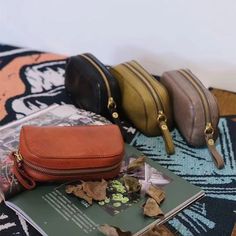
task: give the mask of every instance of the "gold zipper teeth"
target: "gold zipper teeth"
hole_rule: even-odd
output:
[[[204,109],[205,115],[205,120],[206,126],[210,123],[211,125],[211,120],[210,109],[208,101],[204,92],[200,85],[197,83],[187,71],[182,69],[183,70],[179,70],[179,74],[180,73],[186,78],[187,78],[188,82],[189,80],[190,82],[196,89],[196,90],[200,96]]]
[[[121,162],[109,167],[105,167],[89,169],[81,169],[67,170],[63,170],[49,169],[41,167],[36,166],[23,158],[21,154],[18,152],[14,154],[17,159],[20,154],[21,158],[21,161],[20,159],[21,164],[25,165],[34,170],[35,171],[41,172],[46,174],[59,175],[65,175],[82,174],[92,173],[101,172],[105,172],[110,171],[117,168],[121,165]]]
[[[108,98],[109,97],[113,96],[111,94],[111,92],[110,88],[109,83],[106,76],[99,66],[89,57],[86,55],[82,54],[81,56],[91,63],[97,70],[99,72],[103,79],[105,83],[107,90],[108,94]]]
[[[144,77],[146,77],[145,72],[147,74],[150,79],[155,81],[156,82],[157,82],[155,78],[152,74],[150,74],[141,66],[135,61],[131,61],[130,64],[134,66],[136,65],[135,69],[136,68]],[[159,86],[163,88],[163,86],[160,82]],[[141,67],[142,70],[140,70]]]
[[[162,110],[163,112],[163,106],[161,100],[153,87],[150,82],[146,80],[144,76],[133,66],[128,63],[124,63],[123,65],[133,72],[136,76],[140,78],[141,80],[146,86],[151,93],[152,96],[154,101],[155,101],[156,106],[157,110],[157,113],[161,112]]]

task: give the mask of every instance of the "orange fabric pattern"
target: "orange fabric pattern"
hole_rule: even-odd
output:
[[[14,59],[1,70],[0,71],[1,86],[0,87],[0,120],[4,118],[5,117],[7,113],[5,108],[5,104],[8,99],[15,96],[22,94],[25,92],[25,85],[20,78],[20,71],[23,66],[36,64],[47,61],[56,60],[60,60],[65,58],[65,56],[47,53],[40,53],[36,54],[23,56],[18,57]]]

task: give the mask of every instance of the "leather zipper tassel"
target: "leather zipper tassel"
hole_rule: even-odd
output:
[[[205,132],[205,138],[208,149],[211,154],[215,164],[218,169],[220,169],[224,167],[224,161],[222,157],[215,147],[215,143],[213,137],[214,132],[214,128],[212,127],[210,109],[209,104],[205,94],[201,87],[192,77],[186,70],[179,70],[179,73],[185,77],[193,86],[196,90],[199,95],[203,105],[205,116],[205,122],[206,124],[204,134]]]
[[[13,172],[16,177],[22,186],[26,189],[30,190],[36,187],[36,183],[30,176],[26,174],[23,168],[22,163],[23,159],[19,152],[14,152],[12,153],[11,153],[10,157],[14,162],[13,168]]]
[[[169,130],[167,125],[166,122],[167,121],[166,118],[162,112],[159,112],[158,118],[157,118],[159,125],[160,128],[164,139],[165,143],[166,152],[170,155],[175,153],[175,148],[172,137]]]
[[[127,68],[140,79],[149,91],[153,99],[156,106],[157,111],[158,115],[157,119],[157,123],[162,133],[165,144],[166,152],[170,155],[175,153],[175,148],[172,137],[168,128],[167,123],[167,118],[164,113],[162,104],[158,94],[156,92],[152,85],[138,69],[131,64],[128,63],[122,64]]]
[[[205,130],[205,138],[208,149],[211,154],[212,157],[215,164],[218,169],[222,169],[224,166],[224,161],[222,157],[217,150],[215,144],[213,137],[214,130],[213,129],[211,126],[210,122]]]

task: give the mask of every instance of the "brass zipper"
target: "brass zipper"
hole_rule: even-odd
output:
[[[177,71],[192,84],[196,90],[199,95],[202,102],[205,116],[205,128],[204,132],[207,145],[211,153],[214,158],[213,160],[214,160],[218,168],[222,168],[224,166],[224,162],[222,158],[215,148],[215,143],[213,138],[214,130],[213,125],[212,127],[212,122],[210,110],[210,106],[206,96],[202,88],[198,83],[192,76],[189,72],[183,69]]]
[[[106,87],[108,94],[108,101],[107,105],[108,109],[111,109],[116,108],[116,104],[113,97],[112,98],[111,90],[109,84],[109,83],[106,76],[99,66],[89,57],[86,55],[82,54],[79,56],[81,56],[87,60],[89,62],[95,67],[102,77]],[[114,116],[118,115],[119,114],[114,114]],[[113,117],[116,118],[118,117]]]
[[[212,122],[211,117],[209,104],[205,94],[203,90],[199,84],[198,86],[198,84],[187,71],[182,69],[183,70],[179,70],[179,71],[194,87],[198,93],[202,102],[204,110],[205,118],[205,134],[209,134],[213,135],[214,133],[214,129],[212,125]]]
[[[15,157],[19,168],[21,168],[23,164],[24,165],[25,165],[33,170],[37,172],[43,173],[51,175],[61,175],[59,176],[68,175],[85,174],[102,172],[112,171],[112,170],[117,168],[120,166],[121,162],[109,167],[96,168],[90,169],[82,169],[64,170],[60,170],[45,168],[37,166],[36,166],[23,158],[19,151],[17,151],[13,153]]]
[[[210,109],[208,101],[205,94],[200,85],[198,85],[198,84],[187,71],[182,69],[183,70],[179,70],[179,71],[183,76],[189,80],[194,87],[198,93],[201,99],[203,105],[205,116],[205,118],[206,128],[210,129],[211,127],[213,132],[214,131],[212,126],[211,119]]]
[[[140,70],[139,70],[131,64],[129,63],[124,63],[123,65],[139,78],[146,87],[150,93],[154,101],[158,116],[157,117],[157,122],[162,132],[166,147],[166,150],[168,154],[174,154],[175,150],[172,138],[167,125],[167,118],[165,114],[164,113],[163,105],[161,100],[159,96],[156,92],[152,85],[146,78]]]

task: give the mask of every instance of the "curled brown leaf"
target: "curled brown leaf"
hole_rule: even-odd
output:
[[[78,189],[78,188],[74,190],[73,193],[74,195],[80,198],[86,200],[91,206],[93,198],[89,196],[81,189]]]
[[[123,232],[125,231],[120,230],[118,227],[107,225],[109,224],[103,224],[105,225],[100,225],[99,227],[99,231],[103,233],[104,235],[109,236],[132,236],[131,232],[129,231]]]
[[[162,211],[156,201],[152,198],[148,198],[144,206],[144,210],[143,211],[144,215],[155,218],[160,217],[164,215]]]
[[[100,201],[104,200],[106,199],[106,195],[107,181],[105,181],[104,179],[100,182],[96,181],[92,182],[92,181],[87,182],[83,182],[82,185],[83,191],[90,197],[95,200]]]
[[[155,200],[156,200],[156,202],[160,205],[161,202],[164,201],[165,197],[165,193],[162,189],[157,187],[153,185],[150,185],[146,192],[149,196]]]
[[[133,193],[131,192],[136,192],[140,191],[141,187],[141,184],[140,184],[138,179],[134,177],[127,175],[126,175],[122,177],[125,186],[128,191],[128,192]]]
[[[176,235],[172,233],[168,228],[163,225],[157,225],[159,226],[155,226],[143,234],[142,236],[173,236]]]
[[[87,195],[82,189],[82,185],[67,185],[65,189],[66,193],[70,194],[74,194],[75,196],[85,200],[91,205],[92,203],[92,198]]]
[[[65,192],[69,194],[73,193],[73,191],[75,187],[74,185],[67,185],[65,188]]]
[[[139,169],[144,166],[145,161],[145,157],[144,156],[140,156],[142,157],[139,157],[134,160],[130,162],[127,168],[127,172],[129,172],[133,171],[137,169]]]

